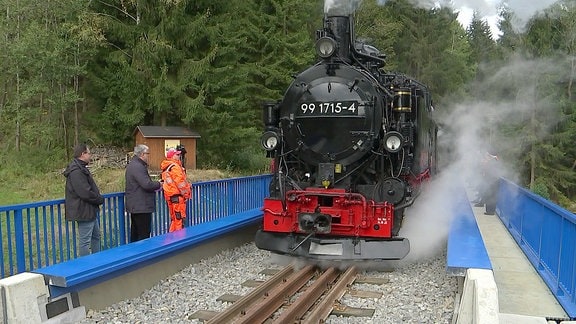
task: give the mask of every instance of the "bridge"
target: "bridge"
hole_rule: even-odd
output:
[[[100,212],[103,251],[89,256],[77,257],[75,228],[62,219],[63,200],[0,207],[0,246],[3,250],[0,268],[1,319],[3,323],[69,323],[84,319],[87,309],[101,309],[122,300],[135,297],[161,280],[206,257],[250,241],[261,219],[261,202],[266,195],[270,175],[193,183],[193,201],[189,202],[188,226],[182,231],[167,234],[168,220],[166,207],[158,193],[158,209],[154,216],[152,238],[128,244],[129,220],[124,214],[123,193],[106,194],[105,203]],[[452,216],[447,241],[446,272],[458,278],[459,288],[454,315],[455,323],[545,323],[549,320],[566,323],[576,318],[576,218],[574,214],[502,178],[500,182],[496,216],[486,216],[480,208],[472,206],[463,187],[452,188]]]

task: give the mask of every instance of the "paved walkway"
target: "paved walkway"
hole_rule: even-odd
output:
[[[568,318],[561,306],[524,254],[497,215],[484,215],[484,208],[472,207],[489,256],[493,267],[493,271],[498,291],[499,307],[500,313],[524,315],[543,317]]]

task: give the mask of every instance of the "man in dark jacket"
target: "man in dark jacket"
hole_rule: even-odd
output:
[[[125,175],[126,179],[125,184],[125,200],[126,210],[130,215],[131,223],[130,242],[142,240],[150,237],[152,213],[156,210],[156,198],[155,191],[161,188],[161,182],[151,180],[148,170],[148,164],[150,152],[148,146],[141,144],[134,147],[134,157],[128,164]]]
[[[63,174],[66,178],[65,197],[65,218],[69,221],[76,221],[78,230],[79,242],[79,255],[82,256],[100,251],[100,233],[98,215],[99,206],[103,204],[104,200],[90,172],[87,167],[91,160],[91,153],[87,144],[80,144],[74,148],[74,158],[65,170]]]

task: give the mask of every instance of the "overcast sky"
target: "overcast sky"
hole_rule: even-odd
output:
[[[452,0],[453,6],[459,13],[458,19],[464,27],[468,26],[472,18],[474,11],[477,11],[480,16],[487,21],[490,26],[493,35],[497,38],[499,33],[498,26],[498,14],[499,8],[503,5],[511,9],[517,18],[513,22],[513,27],[518,31],[524,31],[527,21],[553,4],[558,0],[540,0],[536,1],[516,0]],[[420,5],[425,5],[430,6],[430,0],[413,0]]]
[[[528,20],[535,15],[544,9],[549,7],[559,0],[480,0],[451,0],[452,6],[459,14],[458,20],[466,28],[469,24],[472,18],[474,11],[477,11],[480,16],[487,21],[491,28],[492,33],[494,37],[498,38],[499,31],[497,26],[498,24],[498,12],[500,7],[504,5],[511,9],[517,17],[513,22],[513,27],[518,31],[523,31]],[[418,6],[425,8],[431,8],[447,1],[425,0],[408,0]],[[352,3],[358,3],[362,0],[326,0],[335,2],[348,1]],[[378,0],[380,4],[384,4],[387,0]]]

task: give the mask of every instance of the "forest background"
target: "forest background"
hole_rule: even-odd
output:
[[[197,154],[198,169],[221,170],[218,176],[261,173],[268,164],[260,145],[262,103],[279,100],[294,75],[315,62],[314,45],[315,30],[322,27],[323,0],[91,0],[0,0],[0,118],[0,205],[62,197],[64,178],[59,174],[72,157],[72,147],[81,141],[97,147],[115,147],[127,152],[133,150],[133,130],[139,125],[186,126],[201,134]],[[504,160],[513,161],[519,172],[518,183],[576,212],[576,106],[572,85],[576,68],[576,0],[560,1],[529,20],[522,30],[513,27],[514,13],[504,7],[500,12],[500,36],[492,35],[488,24],[475,14],[467,29],[461,26],[453,9],[446,5],[429,9],[414,7],[408,0],[364,0],[355,14],[357,34],[388,55],[386,70],[401,71],[427,84],[433,94],[439,120],[448,136],[454,127],[449,117],[469,113],[478,133],[483,134]],[[95,174],[103,192],[123,191],[123,169]],[[506,110],[518,104],[523,110]]]

